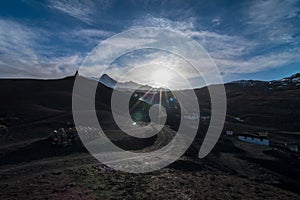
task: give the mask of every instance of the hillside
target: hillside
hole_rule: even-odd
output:
[[[4,79],[0,80],[0,159],[1,199],[29,199],[33,193],[40,198],[50,197],[54,199],[64,198],[87,199],[107,199],[113,194],[116,199],[125,199],[159,197],[170,198],[215,199],[221,196],[226,198],[245,199],[299,199],[300,164],[299,160],[279,151],[275,151],[272,147],[255,145],[239,141],[236,137],[232,137],[222,134],[217,144],[211,153],[203,159],[199,160],[197,155],[209,122],[210,110],[210,101],[207,88],[196,89],[201,115],[201,121],[197,137],[185,155],[167,167],[151,173],[135,175],[116,171],[104,165],[93,158],[80,143],[65,147],[54,146],[48,138],[49,134],[55,129],[73,127],[72,106],[72,92],[74,81],[74,76],[57,80],[32,80],[28,79],[20,80]],[[291,143],[300,143],[300,109],[299,104],[300,90],[295,76],[274,82],[250,81],[242,81],[225,84],[227,95],[227,115],[224,130],[233,130],[235,134],[247,131],[256,131],[261,130],[268,131],[271,141]],[[110,109],[111,88],[99,83],[95,99],[98,118],[103,129],[112,142],[126,150],[147,152],[158,149],[170,142],[176,133],[177,121],[176,115],[160,133],[148,139],[138,139],[130,137],[121,132],[114,122]],[[145,114],[151,105],[147,99],[133,98],[129,106],[138,104],[135,109],[145,108]],[[141,123],[147,123],[149,119],[147,115],[141,117]],[[95,80],[85,79],[87,87]],[[145,92],[137,91],[138,96],[142,96]],[[164,91],[166,96],[170,95],[169,91]]]
[[[72,104],[72,93],[74,77],[68,77],[63,79],[55,80],[5,79],[0,80],[0,124],[7,126],[11,134],[21,135],[20,138],[27,137],[32,138],[46,135],[54,127],[66,126],[67,123],[73,123],[71,110]],[[299,82],[296,82],[298,75],[293,76],[279,81],[264,82],[260,81],[242,81],[229,83],[225,85],[227,96],[227,121],[238,124],[246,124],[273,129],[289,131],[300,131],[300,93]],[[111,89],[99,83],[96,99],[96,109],[110,111],[110,101]],[[202,115],[209,115],[210,111],[210,99],[206,88],[203,88],[195,90],[199,100],[199,104]],[[47,133],[36,133],[36,131],[44,127]],[[18,139],[12,136],[11,140]],[[28,126],[32,123],[35,126]],[[238,117],[241,121],[237,120]]]

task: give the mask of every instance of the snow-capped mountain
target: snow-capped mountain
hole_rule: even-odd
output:
[[[266,81],[254,80],[244,80],[234,81],[227,84],[235,84],[239,85],[243,87],[249,87],[264,88],[268,90],[287,89],[292,88],[290,89],[295,89],[300,88],[300,72],[289,77],[283,78],[279,80]],[[100,79],[99,82],[110,88],[115,89],[116,89],[116,85],[118,84],[118,89],[125,90],[133,90],[134,88],[138,88],[138,90],[148,90],[157,91],[161,89],[164,91],[167,89],[161,88],[154,88],[148,85],[142,85],[132,81],[124,82],[118,82],[106,74],[103,74]]]
[[[266,81],[250,80],[244,80],[234,81],[228,84],[237,84],[242,86],[243,87],[255,87],[260,88],[258,87],[265,88],[268,90],[287,89],[299,89],[300,87],[300,72],[289,77],[283,78],[279,80]]]
[[[113,88],[111,89],[116,89],[118,83],[118,89],[131,90],[135,88],[138,88],[140,90],[147,90],[154,89],[150,86],[146,85],[142,85],[132,81],[126,82],[119,82],[119,83],[108,75],[107,74],[103,74],[105,75],[102,75],[99,81],[101,83],[108,87]]]

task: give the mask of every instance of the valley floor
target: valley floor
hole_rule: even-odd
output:
[[[31,160],[15,160],[9,163],[3,163],[0,167],[1,190],[0,199],[273,199],[300,199],[299,193],[300,181],[297,173],[282,170],[286,165],[281,163],[276,158],[265,153],[269,151],[268,147],[260,147],[240,142],[234,139],[224,136],[220,140],[216,149],[207,158],[200,160],[190,158],[185,156],[168,167],[151,173],[141,174],[131,174],[112,170],[99,162],[87,153],[78,151],[59,156],[54,154],[50,157]],[[20,150],[16,146],[13,151],[23,156],[24,146]],[[56,151],[67,151],[62,148]],[[40,140],[42,144],[48,140]],[[233,147],[228,149],[228,145]],[[223,147],[228,150],[223,151]]]

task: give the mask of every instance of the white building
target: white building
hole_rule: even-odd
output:
[[[300,77],[295,77],[297,78],[293,78],[292,81],[294,83],[299,83],[300,81]]]
[[[240,117],[235,117],[235,120],[240,122],[244,122],[243,121]]]
[[[238,139],[241,141],[247,142],[253,144],[262,145],[269,146],[269,139],[263,137],[248,135],[241,135],[237,137],[239,138]]]
[[[233,135],[233,131],[231,130],[226,130],[226,135],[232,136]]]
[[[298,145],[296,144],[286,144],[286,145],[290,151],[294,152],[298,152],[299,150]]]

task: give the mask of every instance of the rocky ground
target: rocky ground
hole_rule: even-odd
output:
[[[186,156],[167,167],[158,171],[142,174],[133,174],[116,171],[102,164],[87,153],[77,150],[71,151],[73,147],[64,148],[54,147],[48,151],[54,150],[63,152],[70,151],[68,154],[56,155],[52,157],[33,160],[17,160],[1,165],[0,170],[1,187],[0,199],[7,199],[169,199],[291,199],[300,199],[299,188],[299,169],[293,168],[295,172],[288,173],[275,171],[279,167],[291,167],[290,163],[285,164],[278,158],[266,154],[271,148],[247,144],[226,136],[222,137],[214,150],[207,158],[200,160]],[[15,152],[22,154],[22,149],[15,148]],[[48,140],[43,140],[42,142],[48,142]],[[262,161],[269,161],[269,164]]]

